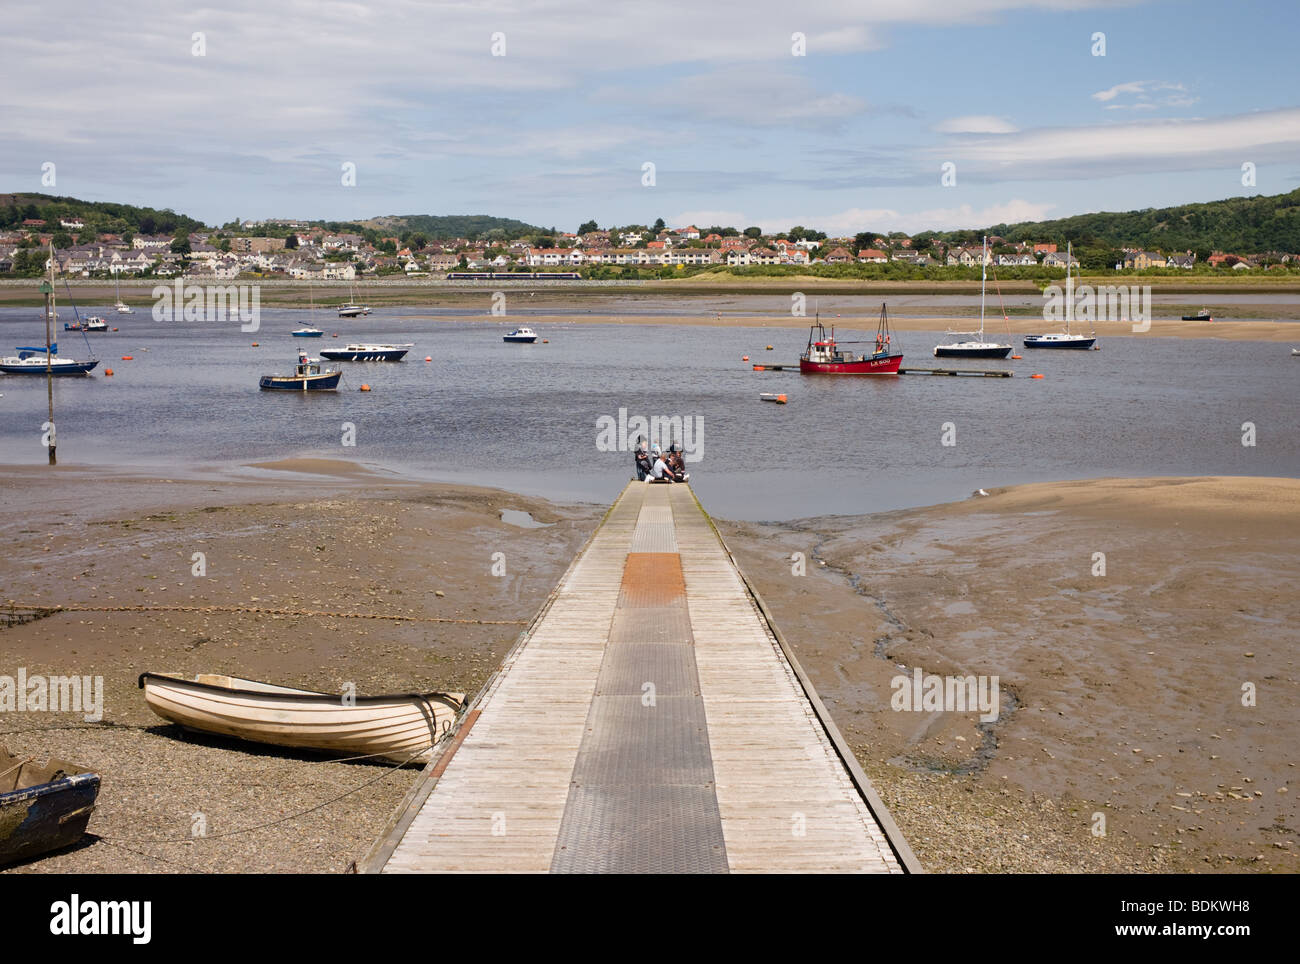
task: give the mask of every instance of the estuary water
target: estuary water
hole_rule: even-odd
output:
[[[304,309],[262,309],[259,331],[245,334],[235,322],[157,322],[146,312],[108,318],[120,331],[104,334],[59,333],[61,356],[102,360],[91,377],[54,380],[60,463],[167,467],[173,472],[294,457],[350,459],[416,478],[490,485],[558,500],[609,502],[631,475],[632,456],[608,430],[637,416],[675,418],[692,428],[692,482],[708,511],[732,519],[781,520],[827,513],[856,514],[963,499],[977,488],[1026,482],[1111,476],[1208,475],[1300,476],[1300,362],[1280,343],[1102,336],[1099,352],[1021,350],[1023,361],[965,362],[932,358],[940,333],[896,333],[907,367],[1010,368],[1014,378],[839,378],[752,370],[752,363],[795,363],[806,340],[805,330],[632,324],[533,324],[540,337],[536,345],[504,344],[501,334],[528,318],[490,321],[430,318],[428,309],[385,309],[361,320],[314,316],[324,339],[293,339],[289,331],[314,320]],[[403,363],[336,363],[346,372],[338,393],[259,392],[260,374],[291,370],[299,347],[312,352],[353,341],[414,343]],[[0,464],[44,464],[45,379],[0,375]],[[0,308],[0,353],[44,340],[39,309]],[[760,392],[785,392],[787,405],[761,403]]]

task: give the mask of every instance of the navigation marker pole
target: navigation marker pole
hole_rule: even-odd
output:
[[[51,241],[49,248],[50,264],[50,280],[42,282],[40,288],[45,300],[47,375],[48,425],[49,423],[48,438],[49,465],[56,465],[56,443],[52,383],[52,319],[54,296],[53,282],[54,252]]]

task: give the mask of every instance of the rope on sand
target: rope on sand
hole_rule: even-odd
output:
[[[42,615],[50,615],[61,612],[169,612],[192,613],[249,613],[253,614],[298,617],[388,620],[393,621],[487,625],[525,625],[527,620],[498,620],[478,619],[322,611],[295,610],[245,606],[186,606],[146,605],[120,606],[95,606],[74,604],[45,607]]]

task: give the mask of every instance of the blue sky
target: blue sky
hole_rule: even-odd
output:
[[[0,49],[6,80],[0,89],[0,187],[173,208],[208,221],[283,216],[347,220],[385,214],[488,213],[573,230],[580,221],[754,224],[777,230],[798,223],[837,233],[959,227],[1287,191],[1300,186],[1300,111],[1294,45],[1300,34],[1300,5],[1292,2],[1116,2],[1112,0],[911,0],[907,2],[621,2],[327,3],[226,1],[220,10],[142,3],[50,3],[9,10]],[[42,163],[56,164],[56,186],[41,186]],[[343,163],[356,164],[356,186],[340,183]],[[806,35],[806,56],[791,56],[794,32]],[[1256,185],[1243,187],[1241,165],[1255,164]],[[492,34],[505,34],[505,56],[492,56]],[[957,168],[954,186],[939,181],[945,161]],[[1106,56],[1091,55],[1096,32],[1105,32]],[[655,186],[641,185],[645,162],[655,164]],[[194,56],[194,33],[203,33],[203,56]]]

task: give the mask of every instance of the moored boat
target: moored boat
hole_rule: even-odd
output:
[[[788,401],[787,395],[783,393],[760,393],[760,400],[780,404],[786,404]]]
[[[1006,358],[1012,350],[1012,345],[986,341],[984,337],[985,319],[985,294],[988,258],[987,237],[984,237],[983,244],[980,318],[979,331],[970,332],[950,331],[946,333],[955,336],[965,335],[970,336],[959,341],[936,346],[933,351],[934,357],[999,358]]]
[[[126,314],[132,313],[132,309],[121,300],[120,293],[120,279],[116,271],[114,274],[115,280],[116,300],[113,307],[117,313]]]
[[[537,335],[531,328],[525,327],[521,327],[509,332],[503,336],[503,342],[524,343],[533,343],[537,340]]]
[[[343,318],[350,318],[368,315],[371,310],[369,307],[357,303],[355,297],[355,287],[350,285],[350,301],[338,307],[338,317]]]
[[[292,336],[297,337],[311,338],[322,337],[324,333],[322,330],[309,326],[291,331]]]
[[[1024,347],[1039,349],[1092,349],[1097,339],[1094,331],[1093,335],[1072,334],[1070,330],[1070,324],[1073,314],[1074,291],[1071,274],[1072,256],[1072,244],[1067,244],[1067,273],[1065,291],[1065,306],[1064,331],[1039,335],[1026,335],[1023,341]]]
[[[321,349],[321,357],[334,361],[376,361],[393,362],[400,361],[414,345],[412,344],[393,345],[389,344],[350,344],[342,348],[331,348]]]
[[[33,756],[16,755],[0,745],[0,865],[12,863],[75,844],[84,834],[93,809],[100,783],[100,775],[86,768],[53,757],[39,764]]]
[[[58,376],[69,375],[86,375],[98,365],[98,360],[77,360],[64,358],[57,356],[57,345],[52,345],[48,354],[44,348],[22,347],[16,349],[19,355],[0,358],[0,372],[13,375],[43,375],[47,373]]]
[[[1214,321],[1208,309],[1203,308],[1194,315],[1185,315],[1181,316],[1181,320],[1186,321]]]
[[[870,375],[897,375],[904,355],[899,351],[895,351],[888,325],[886,305],[882,303],[882,308],[873,350],[870,354],[857,354],[843,349],[842,344],[855,344],[851,342],[840,343],[835,340],[833,327],[829,335],[818,320],[811,326],[807,348],[800,358],[800,373]]]
[[[91,316],[83,321],[79,320],[71,324],[65,323],[63,327],[65,331],[107,332],[109,329],[108,323],[102,318],[97,316]]]
[[[317,359],[309,359],[305,352],[301,351],[293,374],[274,373],[262,376],[259,382],[260,389],[267,390],[306,391],[333,390],[337,388],[342,374],[340,369],[323,368]]]
[[[222,675],[200,674],[193,681],[169,674],[143,673],[138,679],[148,705],[158,716],[192,730],[229,736],[254,742],[352,756],[374,756],[401,763],[427,763],[435,746],[450,733],[465,701],[463,694],[434,692],[352,697],[309,691]]]

